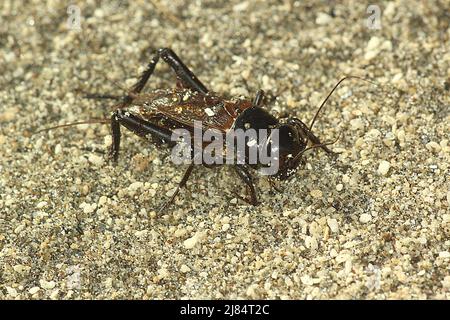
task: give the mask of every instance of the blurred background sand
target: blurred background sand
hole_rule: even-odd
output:
[[[394,299],[422,298],[449,299],[450,293],[449,89],[450,85],[449,6],[447,1],[370,1],[378,7],[367,13],[368,3],[357,1],[101,1],[86,1],[73,8],[66,1],[3,1],[0,9],[0,298],[99,298],[161,299],[166,298]],[[83,93],[123,94],[119,87],[129,87],[159,47],[171,47],[211,90],[225,94],[253,96],[260,87],[268,92],[267,107],[275,116],[294,115],[308,123],[322,100],[337,81],[346,74],[363,76],[379,83],[378,87],[354,79],[345,83],[330,100],[314,131],[324,140],[332,140],[344,133],[332,149],[343,152],[334,160],[317,150],[306,155],[307,164],[290,181],[281,185],[283,193],[274,192],[263,177],[257,182],[261,204],[254,208],[236,199],[232,192],[246,193],[231,168],[197,169],[173,206],[160,215],[154,211],[174,190],[184,169],[173,165],[165,152],[125,131],[119,163],[115,168],[104,160],[110,142],[108,125],[92,124],[31,135],[36,129],[96,117],[109,117],[112,102],[83,99]],[[166,65],[160,64],[146,90],[174,86],[174,79]]]

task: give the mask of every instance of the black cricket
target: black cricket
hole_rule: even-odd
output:
[[[309,126],[304,123],[299,119],[294,117],[277,119],[264,109],[264,92],[260,89],[252,101],[237,97],[229,99],[208,90],[205,86],[171,49],[163,48],[158,50],[138,80],[115,107],[110,121],[112,136],[112,143],[110,153],[110,159],[117,163],[121,139],[121,125],[141,137],[149,139],[154,143],[174,146],[175,142],[170,140],[174,129],[183,128],[193,132],[193,121],[201,121],[204,125],[203,130],[213,128],[225,134],[230,130],[239,129],[279,129],[279,171],[268,179],[272,186],[273,180],[285,180],[292,176],[303,161],[302,156],[305,151],[319,147],[329,154],[335,154],[327,146],[335,142],[322,143],[312,132],[312,128],[320,111],[328,99],[342,81],[349,78],[365,79],[354,76],[346,76],[337,83],[322,103]],[[167,63],[175,74],[177,79],[177,87],[170,89],[158,89],[148,93],[141,93],[160,59]],[[249,164],[247,160],[245,164],[236,164],[232,166],[246,186],[250,196],[249,199],[236,195],[253,206],[258,204],[258,198],[251,170],[260,168],[261,164]],[[176,190],[168,201],[163,204],[160,211],[172,203],[179,192],[186,184],[194,168],[193,160],[186,170]],[[118,98],[111,96],[101,96],[91,95],[90,98]],[[106,123],[102,121],[80,122],[74,124],[99,122]],[[73,125],[69,124],[56,127]]]

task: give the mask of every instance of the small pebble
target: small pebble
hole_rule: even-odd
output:
[[[131,184],[130,184],[128,188],[131,191],[136,191],[143,188],[144,184],[141,182],[135,182]]]
[[[41,288],[36,286],[31,288],[28,290],[29,293],[33,295],[39,291],[40,289]]]
[[[62,150],[61,144],[57,144],[55,147],[54,151],[55,155],[61,154]]]
[[[245,1],[243,2],[241,2],[233,6],[233,11],[238,12],[244,11],[248,8],[249,4],[249,2]]]
[[[312,190],[310,193],[312,197],[316,198],[320,198],[324,195],[323,194],[321,190]]]
[[[364,128],[364,123],[361,119],[357,118],[350,120],[351,129],[354,130],[359,130]]]
[[[334,233],[338,232],[339,228],[339,225],[336,219],[329,219],[328,218],[327,223],[331,231]]]
[[[16,297],[17,295],[18,294],[16,289],[8,286],[6,286],[6,288],[8,295],[10,295],[12,297]]]
[[[180,268],[180,270],[182,273],[186,273],[190,271],[191,270],[187,265],[183,264]]]
[[[36,206],[37,209],[41,209],[45,207],[46,205],[47,207],[47,203],[46,201],[43,201],[39,202]]]
[[[376,57],[379,53],[381,49],[380,47],[381,43],[381,39],[379,37],[373,36],[369,41],[366,47],[366,52],[364,56],[365,59],[367,60],[371,60]]]
[[[112,142],[112,136],[110,135],[106,135],[104,138],[104,146],[107,148],[111,146]]]
[[[388,172],[390,168],[390,163],[387,161],[384,160],[380,162],[377,172],[382,175],[386,175]]]
[[[89,155],[88,160],[91,163],[96,166],[100,166],[102,165],[104,161],[103,157],[97,155],[92,153],[92,154]]]
[[[442,282],[444,288],[450,289],[450,275],[446,275],[448,276],[445,276]]]
[[[307,236],[305,240],[305,243],[306,247],[313,251],[318,249],[318,244],[317,239],[313,236]]]
[[[370,214],[364,213],[360,215],[359,221],[362,223],[367,223],[371,221],[372,220],[372,216]]]
[[[164,279],[169,277],[170,276],[170,272],[165,268],[162,268],[158,270],[158,272],[160,279]]]
[[[197,244],[199,239],[197,234],[194,235],[194,236],[185,240],[183,244],[186,249],[190,249],[194,248]]]
[[[56,285],[56,282],[54,281],[47,281],[43,279],[42,279],[38,282],[40,283],[40,287],[47,290],[53,289]]]
[[[438,152],[441,150],[441,146],[436,142],[432,141],[428,143],[427,142],[426,147],[429,151]]]
[[[0,122],[8,122],[14,120],[18,114],[18,109],[15,107],[10,107],[12,108],[8,108],[2,113],[0,113]]]
[[[332,17],[329,15],[325,13],[319,12],[315,20],[316,24],[321,25],[325,25],[331,22],[332,21]]]

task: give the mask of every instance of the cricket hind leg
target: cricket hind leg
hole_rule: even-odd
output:
[[[111,118],[111,122],[112,142],[109,157],[115,162],[117,162],[120,148],[121,134],[120,125],[125,127],[137,135],[144,138],[148,137],[149,135],[170,146],[174,146],[175,142],[171,141],[172,131],[145,120],[132,114],[127,113],[120,109],[118,109],[113,114]]]
[[[118,158],[118,154],[120,145],[120,137],[121,139],[120,128],[121,125],[125,127],[137,135],[142,137],[146,137],[149,135],[162,141],[172,146],[176,143],[171,141],[171,131],[165,128],[160,127],[150,122],[131,114],[126,115],[123,111],[119,109],[113,115],[111,121],[112,134],[113,140],[111,148],[110,157],[116,162]],[[193,160],[185,172],[177,188],[171,198],[167,201],[159,208],[158,212],[161,212],[167,208],[173,202],[180,191],[186,184],[193,170],[194,164]]]
[[[125,127],[137,135],[143,137],[150,135],[171,146],[175,145],[175,142],[171,141],[172,132],[169,130],[131,114],[126,114],[120,109],[113,113],[111,120],[111,127],[113,140],[110,153],[110,157],[116,162],[118,158],[121,137],[120,130],[120,125]],[[183,176],[177,188],[171,198],[167,201],[159,208],[158,212],[161,212],[167,208],[173,202],[180,191],[186,184],[193,170],[194,165],[194,161],[192,161]]]
[[[115,112],[111,117],[111,130],[112,142],[109,155],[109,158],[112,159],[114,163],[117,163],[118,159],[119,151],[120,147],[121,135],[120,124],[119,117],[115,114],[118,112]]]
[[[157,50],[157,52],[148,64],[144,72],[140,75],[139,79],[130,89],[127,95],[123,97],[120,105],[121,109],[127,106],[133,101],[133,97],[140,93],[143,89],[151,76],[154,72],[155,68],[159,61],[161,59],[168,64],[177,77],[182,86],[182,87],[197,91],[204,94],[208,93],[208,89],[206,87],[196,76],[182,61],[170,48],[162,48]],[[121,97],[111,95],[91,94],[87,94],[85,98],[96,99],[117,99]]]
[[[208,89],[206,87],[196,76],[182,61],[170,48],[163,48],[158,50],[158,53],[161,57],[172,69],[185,87],[199,92],[204,94],[208,93]]]
[[[125,117],[120,110],[126,108],[133,101],[133,97],[140,93],[153,73],[160,58],[168,64],[173,70],[184,87],[206,94],[209,91],[193,73],[170,48],[160,48],[157,52],[148,65],[146,69],[141,75],[139,79],[131,88],[128,94],[124,96],[121,103],[117,106],[118,111],[114,112],[111,118],[111,128],[113,140],[110,153],[110,158],[117,162],[120,146],[120,125],[123,125],[138,135],[142,135],[153,134],[162,140],[170,141],[170,137],[169,130],[156,126],[149,122],[132,115]],[[108,99],[110,96],[95,95],[93,98]]]
[[[195,75],[182,61],[170,48],[162,48],[157,50],[157,52],[148,65],[145,71],[141,75],[138,81],[132,86],[130,91],[131,95],[128,95],[127,100],[132,100],[132,95],[134,94],[140,93],[149,79],[153,73],[158,62],[160,58],[169,65],[177,77],[184,87],[206,94],[208,90],[203,84]]]

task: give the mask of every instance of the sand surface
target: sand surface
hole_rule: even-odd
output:
[[[446,1],[405,1],[377,2],[381,11],[380,30],[367,27],[367,5],[357,1],[323,3],[311,1],[86,1],[79,5],[81,20],[77,31],[77,8],[68,8],[67,1],[5,1],[0,3],[0,298],[102,299],[109,298],[146,299],[182,298],[381,299],[450,299],[450,111],[449,5]],[[267,109],[276,116],[293,115],[309,123],[323,98],[340,78],[348,74],[363,76],[379,83],[378,87],[356,79],[347,82],[334,94],[315,127],[315,133],[326,141],[342,136],[332,148],[342,153],[335,159],[318,150],[305,155],[306,165],[289,181],[280,185],[284,192],[276,193],[262,176],[256,182],[262,204],[253,208],[235,197],[234,192],[245,195],[244,187],[230,167],[211,169],[196,167],[187,189],[182,191],[175,204],[160,215],[155,210],[171,195],[185,168],[171,164],[168,153],[125,131],[120,158],[115,168],[105,160],[110,141],[108,125],[91,124],[32,135],[37,130],[55,125],[110,115],[112,102],[83,99],[83,92],[122,95],[159,47],[171,47],[211,90],[228,95],[253,96],[260,87],[268,92]],[[146,90],[173,87],[175,79],[167,67],[160,63]]]

